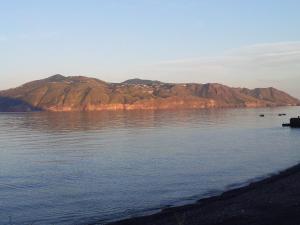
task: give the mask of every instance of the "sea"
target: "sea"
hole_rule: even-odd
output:
[[[246,185],[250,182],[264,178],[299,163],[300,157],[300,129],[292,129],[281,125],[300,113],[300,107],[279,107],[250,109],[242,108],[232,109],[139,111],[56,113],[43,112],[25,113],[0,113],[0,225],[74,225],[103,224],[117,220],[155,213],[164,208],[192,203],[202,198],[217,195],[227,190]],[[286,113],[286,116],[278,116],[279,113]]]

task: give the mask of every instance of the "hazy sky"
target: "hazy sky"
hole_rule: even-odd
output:
[[[58,73],[65,75],[82,75],[96,77],[103,80],[116,82],[135,77],[175,82],[219,82],[230,86],[259,87],[276,86],[300,98],[300,0],[166,0],[25,0],[0,0],[0,89],[10,88],[31,80],[43,78]]]

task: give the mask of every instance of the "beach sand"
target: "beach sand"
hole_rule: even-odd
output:
[[[153,215],[134,218],[111,223],[109,225],[245,225],[300,225],[300,164],[295,166],[263,180],[249,184],[250,185],[225,192],[221,195],[200,200],[194,204],[165,209],[158,213]]]

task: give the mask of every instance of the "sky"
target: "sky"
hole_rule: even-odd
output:
[[[95,77],[105,81],[118,82],[135,77],[172,82],[195,82],[202,83],[215,82],[237,87],[276,87],[300,98],[300,88],[298,88],[300,80],[300,0],[146,0],[42,0],[0,0],[0,90],[17,86],[29,81],[44,78],[56,74],[71,76],[81,75]]]

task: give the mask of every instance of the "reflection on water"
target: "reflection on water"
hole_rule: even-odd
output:
[[[168,205],[177,205],[194,201],[201,197],[234,187],[251,179],[269,174],[297,163],[300,157],[298,149],[300,131],[281,127],[281,123],[287,121],[289,117],[277,117],[278,113],[286,112],[290,116],[297,116],[300,110],[297,106],[288,108],[167,111],[98,112],[92,113],[24,113],[0,114],[0,224],[8,224],[10,216],[13,224],[84,224],[97,221],[103,222],[135,215],[149,213]],[[266,114],[264,118],[259,117],[260,112]]]
[[[41,113],[9,114],[15,118],[20,119],[20,126],[27,129],[31,129],[35,130],[40,129],[46,132],[65,132],[84,131],[104,129],[127,129],[128,127],[143,128],[148,128],[166,125],[169,126],[184,124],[188,122],[192,122],[195,118],[201,115],[204,124],[209,124],[222,123],[222,121],[233,119],[232,115],[234,111],[218,110],[207,110],[195,111],[191,110],[189,111],[134,111],[124,112],[120,111],[114,112],[100,112],[78,113]],[[13,121],[6,121],[7,123],[11,123]],[[240,113],[235,112],[238,116]]]

